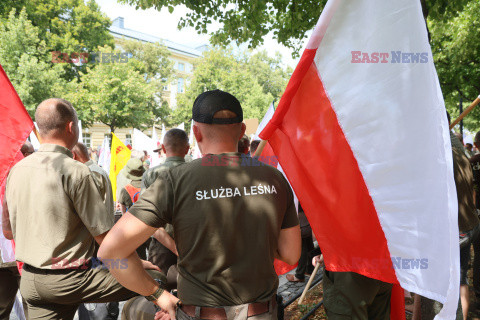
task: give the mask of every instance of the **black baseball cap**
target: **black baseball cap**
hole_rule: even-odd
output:
[[[216,89],[218,90],[207,91],[199,95],[194,102],[192,110],[192,119],[197,122],[208,124],[230,124],[241,123],[243,120],[243,111],[239,102],[232,94]],[[224,110],[228,110],[236,114],[236,117],[230,118],[214,118],[215,113]]]

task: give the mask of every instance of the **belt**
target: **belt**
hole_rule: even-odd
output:
[[[67,274],[76,271],[85,271],[89,269],[91,269],[92,265],[91,259],[88,263],[77,268],[73,268],[53,269],[42,269],[34,267],[30,265],[26,264],[23,265],[23,269],[31,273],[48,275],[46,274]]]
[[[207,320],[227,320],[226,310],[222,307],[198,307],[200,312],[199,318]],[[274,297],[269,301],[264,302],[252,303],[248,304],[248,311],[247,316],[250,317],[262,314],[269,312],[270,308],[274,308],[276,301]],[[185,313],[191,317],[196,317],[196,310],[197,306],[189,305],[182,305],[181,308]]]

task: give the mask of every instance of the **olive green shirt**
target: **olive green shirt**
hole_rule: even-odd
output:
[[[275,253],[278,247],[278,240],[281,229],[297,226],[298,222],[292,191],[283,175],[275,168],[264,165],[256,159],[242,157],[238,152],[218,155],[210,155],[160,173],[156,180],[133,206],[129,212],[148,225],[157,228],[169,223],[173,224],[177,249],[179,253],[178,268],[179,272],[178,285],[179,298],[187,305],[208,306],[227,306],[266,301],[276,293],[278,286],[278,278],[273,265]]]
[[[115,213],[114,209],[113,196],[111,184],[108,174],[99,166],[91,159],[84,164],[89,168],[96,183],[99,191],[104,200],[105,205],[108,213],[114,214]]]
[[[14,239],[16,243],[16,259],[37,268],[51,269],[54,263],[58,268],[58,259],[71,263],[78,259],[91,259],[95,249],[95,242],[94,237],[107,232],[113,226],[114,218],[111,214],[107,214],[106,208],[100,195],[91,173],[87,166],[77,161],[73,160],[71,151],[61,146],[52,144],[42,144],[39,150],[30,156],[23,159],[12,168],[8,176],[6,187],[6,197]]]
[[[474,188],[473,185],[473,172],[470,163],[463,150],[453,147],[452,150],[453,154],[454,176],[456,186],[458,201],[458,218],[459,230],[462,232],[467,232],[471,230],[480,223],[476,214],[476,210],[473,193]]]
[[[166,158],[165,162],[148,170],[143,174],[142,179],[142,185],[141,183],[142,192],[155,182],[156,179],[162,171],[168,170],[168,169],[185,163],[185,158],[176,156],[174,156]]]

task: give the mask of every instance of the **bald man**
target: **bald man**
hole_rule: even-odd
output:
[[[244,166],[244,156],[237,152],[238,141],[244,134],[243,112],[238,100],[229,93],[218,90],[203,92],[195,101],[192,111],[194,120],[193,132],[204,157],[164,171],[111,230],[99,249],[99,257],[114,259],[126,259],[133,268],[110,270],[122,284],[160,306],[163,311],[156,316],[171,319],[276,319],[275,297],[278,286],[278,278],[273,267],[274,257],[291,264],[296,263],[300,257],[301,245],[300,229],[293,199],[293,193],[283,175],[275,168],[254,163],[250,166]],[[178,299],[162,289],[143,270],[137,257],[132,256],[132,252],[158,229],[167,223],[173,224],[178,255]]]
[[[96,243],[100,244],[113,225],[113,216],[107,212],[91,172],[85,165],[73,159],[71,149],[77,144],[79,131],[76,111],[68,101],[61,99],[48,99],[37,107],[35,115],[42,143],[38,151],[17,163],[11,170],[8,176],[6,186],[6,200],[13,238],[16,243],[16,259],[24,263],[20,289],[22,296],[26,301],[29,319],[72,319],[79,304],[85,302],[104,302],[124,300],[134,296],[134,293],[122,287],[94,257]],[[104,261],[105,267],[116,268],[129,268],[125,261]],[[154,268],[151,263],[145,262],[140,266]]]
[[[89,168],[96,183],[105,205],[109,214],[114,215],[114,209],[113,196],[111,184],[108,174],[90,158],[88,150],[86,146],[83,143],[79,142],[72,149],[73,158],[78,161],[84,164]]]

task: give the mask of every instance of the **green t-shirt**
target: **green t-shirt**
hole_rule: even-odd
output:
[[[218,155],[209,155],[161,173],[156,180],[145,192],[137,203],[130,209],[130,213],[152,227],[161,227],[168,223],[173,224],[179,257],[178,265],[179,273],[178,285],[179,297],[184,304],[202,306],[225,306],[266,301],[277,291],[278,279],[273,266],[274,256],[277,247],[280,230],[298,225],[298,220],[293,199],[293,194],[286,180],[278,170],[249,157],[241,156],[238,152]]]

